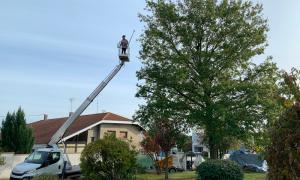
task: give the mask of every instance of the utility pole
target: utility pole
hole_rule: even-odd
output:
[[[99,100],[97,98],[97,113],[99,113]]]

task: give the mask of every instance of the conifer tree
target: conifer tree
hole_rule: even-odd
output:
[[[25,112],[20,108],[17,111],[12,113],[8,112],[4,121],[2,121],[1,133],[2,143],[2,147],[4,151],[12,151],[16,153],[27,153],[31,152],[33,146],[34,140],[33,136],[32,131],[29,127],[26,126]]]

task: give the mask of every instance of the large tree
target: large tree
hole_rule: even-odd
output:
[[[2,121],[1,134],[2,142],[2,146],[4,151],[12,151],[16,153],[28,153],[32,151],[34,140],[32,133],[32,130],[28,127],[26,125],[25,113],[24,112],[20,107],[17,112],[11,113],[8,112],[4,121]]]
[[[161,1],[147,1],[147,13],[140,16],[141,21],[145,23],[145,29],[140,39],[141,45],[140,56],[143,66],[136,74],[140,82],[137,96],[145,99],[146,103],[140,106],[138,113],[143,124],[147,124],[150,118],[157,113],[167,111],[169,116],[174,115],[182,124],[187,123],[205,130],[207,143],[209,147],[211,158],[219,158],[222,144],[226,144],[226,139],[249,139],[249,137],[262,131],[270,117],[275,115],[272,99],[277,92],[276,82],[278,77],[276,65],[269,60],[259,65],[254,64],[252,60],[254,56],[262,54],[267,44],[266,40],[267,22],[262,16],[262,6],[249,1],[223,0],[193,0]]]

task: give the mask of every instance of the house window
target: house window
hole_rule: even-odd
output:
[[[128,139],[127,138],[128,133],[125,131],[120,131],[120,138]]]
[[[107,134],[110,135],[116,136],[116,131],[114,131],[109,130],[108,129]]]
[[[195,152],[202,152],[203,151],[203,147],[198,147],[200,146],[196,147],[195,148]]]
[[[91,142],[94,142],[95,141],[95,137],[91,137]]]

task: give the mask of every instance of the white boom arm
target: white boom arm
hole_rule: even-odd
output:
[[[61,140],[63,136],[66,131],[71,125],[82,113],[96,97],[105,87],[109,82],[119,71],[124,64],[124,63],[122,60],[111,72],[98,86],[76,110],[75,112],[71,114],[71,115],[66,121],[56,132],[51,138],[51,139],[48,144],[49,145],[51,146],[56,144]]]

